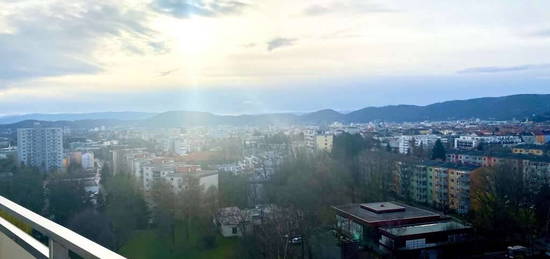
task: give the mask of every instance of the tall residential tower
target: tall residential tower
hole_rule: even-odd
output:
[[[43,128],[37,127],[35,128],[22,128],[17,130],[17,144],[18,162],[22,165],[36,167],[43,171],[48,171],[54,169],[61,168],[63,159],[63,132],[61,128]]]

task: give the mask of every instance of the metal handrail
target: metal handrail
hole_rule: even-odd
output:
[[[9,200],[2,196],[0,196],[0,210],[5,212],[23,222],[48,237],[50,241],[49,248],[49,258],[68,258],[68,252],[69,250],[84,258],[90,258],[97,259],[101,258],[118,259],[124,259],[125,257],[121,256],[114,252],[78,234],[73,231],[58,224],[27,209]]]

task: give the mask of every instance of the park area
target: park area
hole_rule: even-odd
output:
[[[160,235],[159,232],[153,229],[147,230],[139,230],[134,233],[133,236],[118,252],[125,257],[134,259],[149,258],[194,258],[198,259],[205,258],[237,258],[240,251],[240,243],[238,238],[225,238],[217,233],[207,233],[202,227],[195,225],[191,226],[188,240],[186,237],[185,230],[182,223],[176,226],[175,242],[175,246],[171,247],[170,237]]]

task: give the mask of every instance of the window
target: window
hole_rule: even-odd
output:
[[[406,240],[406,248],[413,249],[418,248],[422,248],[426,246],[426,240],[424,239],[414,239],[412,240]]]
[[[237,227],[232,227],[232,234],[237,234],[238,230]]]

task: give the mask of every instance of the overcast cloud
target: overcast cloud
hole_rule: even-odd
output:
[[[550,66],[550,1],[525,1],[377,0],[264,0],[260,1],[228,0],[50,0],[0,0],[0,113],[87,111],[167,109],[195,109],[216,112],[212,102],[229,113],[304,110],[319,108],[347,109],[374,105],[402,103],[414,104],[493,94],[496,86],[499,93],[540,93],[546,91]],[[303,96],[315,97],[310,106],[304,102]],[[461,92],[454,91],[460,86]]]

